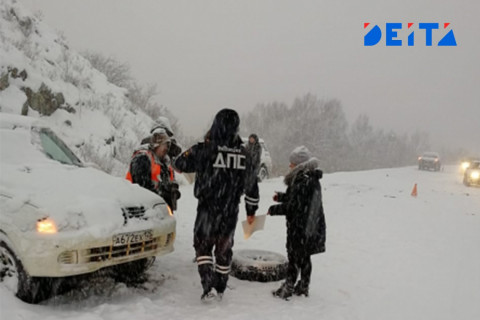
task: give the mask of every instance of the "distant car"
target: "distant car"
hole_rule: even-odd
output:
[[[419,157],[418,158],[418,169],[421,170],[430,170],[439,171],[441,168],[441,162],[439,154],[435,152],[425,152]]]
[[[0,280],[21,299],[30,303],[36,303],[49,297],[54,289],[52,283],[66,277],[89,274],[101,269],[112,273],[120,278],[124,276],[138,277],[152,264],[155,257],[172,252],[175,238],[176,220],[172,212],[161,197],[122,178],[114,177],[94,168],[85,166],[53,131],[37,119],[0,113]]]
[[[262,148],[262,152],[261,157],[260,166],[258,174],[258,181],[262,181],[269,178],[271,174],[273,165],[272,164],[272,160],[269,152],[264,140],[260,138],[259,139],[259,144],[260,144]],[[245,145],[248,143],[248,138],[242,137],[242,140]]]
[[[478,160],[472,162],[469,167],[465,170],[463,182],[466,186],[471,186],[475,185],[476,186],[480,186],[480,160]]]
[[[470,167],[471,163],[476,161],[480,161],[480,158],[470,157],[464,157],[466,158],[462,158],[460,162],[460,170],[462,174],[464,174],[466,170]]]

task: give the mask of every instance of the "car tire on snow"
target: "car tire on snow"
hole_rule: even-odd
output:
[[[260,182],[266,180],[264,179],[268,179],[269,175],[268,176],[268,171],[265,166],[262,166],[260,169],[258,176]]]
[[[278,281],[284,279],[286,276],[288,261],[286,257],[280,254],[274,252],[261,250],[238,250],[234,252],[231,269],[231,275],[239,279],[252,281],[265,282]]]
[[[15,294],[19,298],[23,301],[29,303],[37,303],[46,299],[49,298],[50,287],[47,282],[42,278],[29,277],[22,264],[18,259],[11,248],[3,241],[0,241],[0,282],[9,282],[7,285]]]

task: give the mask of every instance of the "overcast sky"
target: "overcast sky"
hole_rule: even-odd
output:
[[[362,1],[304,0],[204,0],[200,1],[124,0],[18,0],[34,11],[43,11],[43,21],[64,34],[74,49],[98,52],[129,64],[135,77],[142,83],[157,83],[160,94],[157,99],[177,116],[186,134],[201,135],[217,111],[223,107],[229,106],[244,114],[257,104],[278,101],[291,104],[295,98],[310,92],[320,98],[340,100],[350,123],[360,114],[367,114],[375,127],[408,134],[417,129],[428,131],[435,146],[464,146],[480,154],[480,0],[366,0]],[[386,22],[402,22],[405,28],[398,31],[398,38],[404,41],[403,47],[385,47],[385,36],[377,46],[363,47],[363,36],[376,24],[380,26],[384,35]],[[425,31],[417,29],[420,22],[438,22],[441,28],[433,32],[433,46],[425,47]],[[448,30],[453,30],[458,47],[437,47],[437,43]],[[408,22],[414,22],[415,46],[406,47]],[[443,30],[443,22],[449,22],[450,26]],[[370,26],[364,29],[364,22],[371,22]]]

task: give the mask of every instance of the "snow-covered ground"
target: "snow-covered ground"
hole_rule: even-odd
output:
[[[451,166],[440,172],[419,171],[414,167],[358,172],[327,174],[322,181],[327,222],[327,252],[313,257],[313,274],[309,298],[295,297],[289,302],[273,298],[270,291],[278,287],[279,283],[258,283],[239,280],[231,277],[223,301],[206,305],[200,302],[201,286],[193,259],[192,235],[196,204],[191,185],[182,186],[182,197],[179,204],[176,249],[172,254],[159,258],[150,272],[150,280],[141,287],[133,288],[108,280],[101,280],[38,305],[25,304],[16,298],[0,283],[0,319],[110,319],[114,320],[149,319],[374,319],[464,320],[480,319],[480,188],[467,188],[461,182],[461,177],[456,167]],[[234,249],[265,249],[285,254],[285,225],[283,217],[268,217],[264,229],[245,241],[238,223]],[[261,200],[259,214],[264,214],[272,203],[271,197],[276,190],[285,190],[280,177],[260,184]],[[410,196],[414,183],[418,183],[418,197]],[[241,221],[245,218],[242,202]]]

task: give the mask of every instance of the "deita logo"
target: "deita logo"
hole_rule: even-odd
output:
[[[425,46],[432,46],[432,35],[434,31],[439,29],[440,23],[406,23],[407,28],[405,30],[402,23],[385,23],[385,46],[404,46],[404,39],[399,36],[408,34],[407,39],[407,46],[415,46],[415,32],[425,32]],[[369,30],[364,37],[364,46],[376,46],[381,40],[383,35],[382,30],[378,25],[374,25],[371,29],[367,27],[371,24],[367,22],[368,23],[364,23],[364,29]],[[450,23],[443,23],[443,30],[434,32],[442,32],[442,37],[435,46],[457,46],[457,44],[453,30],[454,29],[449,28]]]

